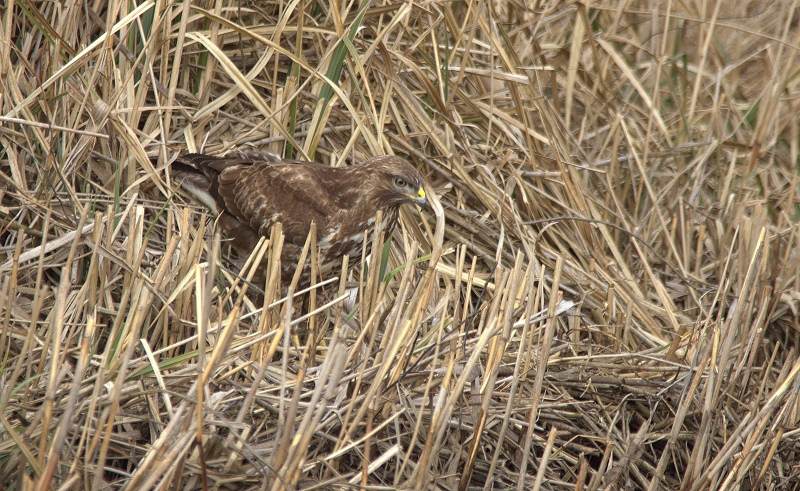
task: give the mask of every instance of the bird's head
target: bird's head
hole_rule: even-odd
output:
[[[427,197],[423,185],[422,179],[419,173],[412,165],[402,158],[394,156],[382,156],[371,158],[360,165],[372,181],[372,189],[381,206],[386,208],[399,206],[405,203],[413,203],[425,209],[427,202]]]

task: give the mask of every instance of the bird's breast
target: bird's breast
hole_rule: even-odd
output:
[[[365,237],[371,237],[374,227],[376,218],[374,215],[369,218],[347,227],[342,224],[330,225],[326,231],[319,238],[318,245],[326,261],[338,261],[342,256],[347,255],[353,259],[361,256]],[[392,232],[397,219],[397,210],[386,210],[382,218],[380,228],[383,232],[384,240]]]

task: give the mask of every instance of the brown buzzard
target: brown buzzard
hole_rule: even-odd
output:
[[[213,212],[235,248],[246,255],[253,250],[261,236],[269,237],[272,225],[281,221],[285,238],[281,259],[283,285],[287,285],[293,275],[312,222],[316,222],[321,274],[325,275],[340,268],[342,257],[346,254],[352,260],[360,258],[365,234],[373,229],[377,210],[382,210],[384,238],[389,236],[396,225],[400,205],[411,202],[425,208],[426,198],[421,177],[416,169],[404,159],[394,156],[379,156],[351,166],[339,168],[303,161],[283,160],[273,154],[262,154],[255,158],[250,155],[239,155],[235,157],[217,157],[198,154],[180,156],[172,165],[175,177],[189,193]]]

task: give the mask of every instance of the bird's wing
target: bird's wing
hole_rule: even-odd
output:
[[[331,218],[342,216],[342,212],[351,209],[359,195],[358,186],[348,181],[346,171],[319,164],[288,160],[275,161],[266,159],[253,160],[236,157],[215,157],[198,154],[190,154],[179,157],[173,165],[177,177],[196,198],[224,219],[226,215],[236,219],[241,225],[226,224],[234,241],[247,234],[245,228],[257,239],[258,235],[268,236],[274,223],[281,222],[286,243],[301,245],[306,241],[312,221],[316,223],[319,232],[331,225]],[[241,241],[243,246],[254,241],[249,236],[246,241]]]
[[[306,241],[312,221],[316,223],[318,231],[327,227],[332,217],[340,209],[335,200],[331,198],[331,190],[341,184],[330,179],[330,168],[322,165],[306,163],[277,163],[255,162],[252,166],[241,171],[225,171],[219,175],[219,192],[227,204],[232,202],[231,210],[241,220],[246,222],[261,235],[268,236],[273,223],[282,222],[286,243],[301,245]]]

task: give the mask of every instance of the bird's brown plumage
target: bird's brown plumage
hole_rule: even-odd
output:
[[[372,230],[377,211],[382,210],[384,236],[390,235],[397,221],[399,207],[405,203],[416,203],[424,207],[426,198],[421,177],[417,170],[404,159],[394,156],[374,157],[362,163],[340,168],[307,162],[281,159],[274,155],[264,154],[257,158],[251,156],[217,157],[198,154],[189,154],[178,158],[172,165],[175,177],[187,190],[219,216],[219,222],[236,249],[247,254],[254,248],[261,236],[269,237],[272,226],[278,222],[282,223],[285,238],[281,259],[284,285],[292,277],[312,223],[316,223],[321,272],[324,276],[341,266],[341,256],[360,257],[365,231]]]

